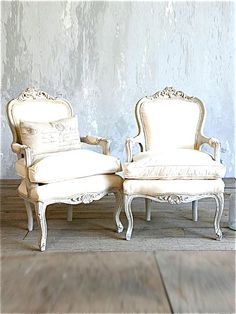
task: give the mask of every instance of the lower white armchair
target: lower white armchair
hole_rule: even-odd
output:
[[[13,136],[12,150],[17,154],[16,173],[23,179],[18,189],[19,194],[25,201],[28,218],[28,228],[30,232],[33,228],[33,217],[31,203],[35,206],[36,217],[40,228],[39,247],[42,252],[46,249],[47,234],[46,209],[49,204],[58,203],[74,204],[89,203],[100,199],[109,193],[114,193],[116,198],[115,221],[118,232],[122,232],[123,227],[119,217],[123,202],[122,193],[122,178],[115,173],[120,171],[120,161],[116,158],[109,155],[109,147],[110,141],[100,137],[89,136],[83,137],[79,136],[77,117],[74,116],[70,103],[62,99],[51,96],[44,92],[34,89],[28,89],[8,103],[8,117]],[[81,142],[94,145],[101,145],[103,154],[81,148]],[[68,220],[72,220],[72,206],[68,210]]]
[[[214,220],[214,225],[216,237],[219,241],[222,237],[222,232],[220,228],[220,221],[224,206],[224,183],[222,179],[225,174],[225,168],[220,162],[220,142],[213,138],[207,138],[202,133],[205,114],[205,108],[202,102],[198,98],[188,96],[184,93],[168,87],[163,90],[158,92],[152,96],[143,98],[136,104],[136,115],[139,131],[138,135],[133,138],[129,138],[126,143],[128,157],[128,161],[124,165],[124,182],[123,187],[125,206],[125,210],[128,220],[128,227],[126,235],[127,240],[131,239],[133,228],[133,216],[131,206],[133,198],[144,197],[146,200],[146,218],[148,222],[151,218],[151,205],[150,200],[161,202],[167,202],[171,204],[176,204],[192,202],[193,216],[193,220],[197,220],[198,215],[197,210],[197,200],[204,198],[214,198],[216,201],[216,212]],[[200,150],[202,144],[207,144],[211,146],[214,151],[213,155]],[[132,150],[133,144],[138,144],[141,148],[141,153],[133,156]]]

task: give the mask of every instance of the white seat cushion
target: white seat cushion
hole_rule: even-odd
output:
[[[52,183],[50,184],[38,185],[30,190],[30,195],[27,196],[27,192],[25,180],[23,180],[18,188],[19,193],[24,197],[28,197],[33,201],[40,201],[49,203],[54,202],[57,200],[59,201],[65,198],[75,198],[82,194],[96,193],[113,191],[116,189],[122,190],[123,179],[119,176],[110,174],[111,175],[99,175],[82,178],[60,182]]]
[[[124,177],[130,179],[179,179],[215,179],[224,177],[225,173],[225,166],[218,162],[214,161],[209,154],[197,150],[189,149],[174,149],[176,150],[161,152],[144,152],[136,155],[133,159],[134,161],[130,163],[126,163],[123,168],[124,172]]]
[[[197,195],[218,194],[224,192],[224,183],[222,179],[215,180],[125,180],[123,186],[124,190],[124,194],[131,195],[147,195],[155,197],[159,195],[167,194],[172,195]]]
[[[82,149],[53,153],[46,155],[36,155],[33,164],[27,169],[25,165],[25,159],[19,159],[16,163],[16,171],[18,175],[24,178],[26,177],[26,172],[28,169],[29,178],[31,182],[38,183],[48,183],[79,178],[84,177],[101,174],[111,174],[120,171],[120,161],[116,158],[112,156],[103,155],[89,150]]]

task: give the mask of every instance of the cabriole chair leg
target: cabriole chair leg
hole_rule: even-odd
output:
[[[130,240],[132,235],[133,227],[133,217],[131,207],[132,198],[130,196],[126,195],[124,196],[125,210],[125,211],[128,222],[128,226],[126,234],[126,240]]]
[[[27,213],[28,221],[28,230],[31,231],[33,230],[33,215],[31,205],[29,201],[28,200],[24,200],[25,205]]]
[[[146,198],[145,197],[145,201],[146,215],[146,221],[150,221],[151,219],[151,200]]]
[[[47,226],[46,219],[45,215],[46,207],[43,202],[38,202],[36,203],[35,204],[35,208],[36,216],[38,223],[40,231],[39,238],[39,247],[41,251],[45,251],[46,247],[47,235]]]
[[[220,227],[220,222],[224,207],[224,194],[222,193],[216,195],[216,211],[214,221],[214,225],[216,236],[216,240],[221,240],[223,236]]]
[[[120,215],[123,205],[123,196],[122,192],[119,191],[114,193],[116,200],[116,207],[114,213],[114,217],[117,229],[117,232],[120,233],[122,232],[124,228],[120,220]]]

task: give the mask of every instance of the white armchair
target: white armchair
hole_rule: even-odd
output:
[[[89,135],[85,137],[79,137],[77,117],[73,115],[73,110],[69,102],[59,98],[53,97],[42,91],[29,88],[7,104],[7,110],[9,122],[13,136],[12,151],[17,154],[16,173],[23,179],[18,189],[19,194],[25,201],[28,218],[28,228],[30,232],[33,228],[33,218],[31,204],[35,206],[36,215],[40,228],[39,247],[42,252],[46,249],[47,227],[45,213],[47,205],[55,203],[77,204],[88,203],[100,199],[109,193],[114,193],[116,198],[115,220],[118,232],[122,232],[123,228],[119,216],[122,206],[122,178],[114,173],[120,171],[120,161],[114,157],[108,156],[110,141],[106,139]],[[94,145],[98,145],[102,147],[103,154],[81,148],[81,142]],[[72,220],[72,206],[68,210],[68,220]]]
[[[126,143],[127,155],[127,162],[123,167],[125,180],[123,186],[124,191],[125,209],[128,220],[128,229],[126,235],[127,241],[131,238],[133,227],[133,218],[131,208],[131,203],[134,198],[139,197],[144,197],[146,202],[146,217],[147,221],[151,219],[151,208],[150,200],[161,202],[167,202],[174,204],[192,202],[193,220],[197,221],[197,200],[204,198],[211,197],[216,200],[216,213],[214,221],[214,225],[217,239],[222,239],[222,234],[220,227],[220,221],[224,205],[224,184],[222,179],[225,174],[225,168],[220,162],[220,143],[217,139],[205,137],[202,133],[205,116],[205,109],[204,105],[198,98],[188,96],[181,91],[177,91],[171,87],[166,87],[165,89],[156,93],[153,96],[141,98],[136,105],[136,118],[139,131],[136,137],[127,139]],[[214,149],[213,156],[200,150],[201,146],[206,143]],[[141,153],[133,156],[132,147],[138,143],[141,149]]]

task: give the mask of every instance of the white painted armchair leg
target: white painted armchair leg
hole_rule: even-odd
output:
[[[115,194],[116,202],[116,206],[114,214],[115,221],[117,229],[117,232],[120,233],[122,232],[124,228],[120,220],[120,215],[123,205],[123,195],[121,191],[113,193]]]
[[[28,224],[28,230],[31,231],[33,230],[33,215],[31,205],[29,201],[25,200],[24,203],[25,201],[26,212],[27,210]]]
[[[67,221],[70,222],[72,221],[73,217],[73,207],[74,206],[70,205],[67,210]]]
[[[196,222],[198,221],[198,201],[196,200],[192,202],[192,220]]]
[[[224,207],[224,194],[222,193],[217,195],[216,196],[216,212],[214,220],[214,225],[216,236],[216,240],[221,240],[223,236],[220,227],[220,222]]]
[[[132,197],[125,195],[124,198],[125,207],[125,211],[128,222],[128,226],[126,234],[126,240],[130,240],[132,235],[133,227],[133,217],[132,213],[131,208]]]
[[[146,198],[145,197],[145,201],[146,215],[146,221],[150,221],[151,219],[151,200]]]
[[[42,202],[39,202],[35,203],[35,210],[38,223],[40,229],[39,240],[39,247],[41,251],[45,251],[46,247],[47,235],[47,226],[46,219],[45,215],[46,207]]]

